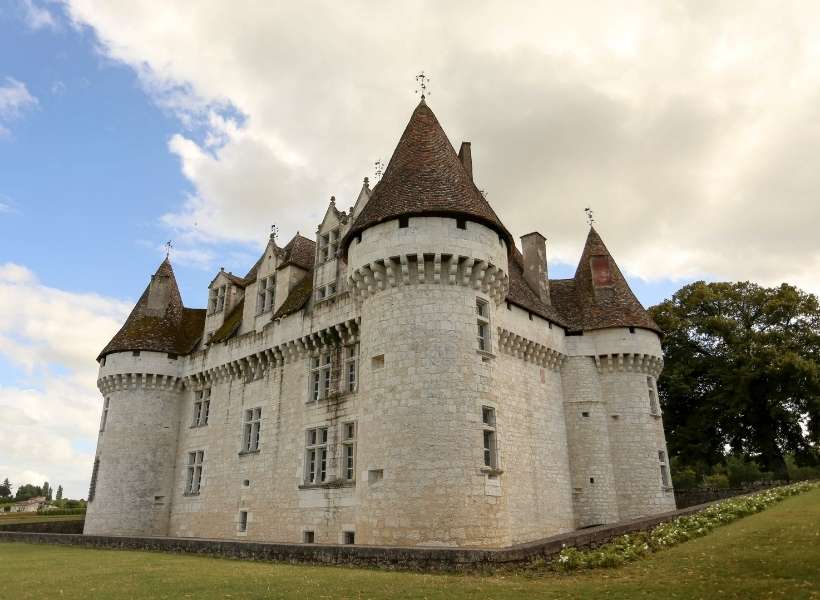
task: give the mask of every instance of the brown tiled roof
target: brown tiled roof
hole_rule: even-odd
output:
[[[457,155],[435,116],[423,99],[414,111],[407,126],[398,143],[383,176],[374,189],[370,198],[342,241],[342,250],[346,252],[351,240],[362,231],[374,225],[403,216],[422,215],[456,216],[479,222],[496,230],[506,239],[509,249],[513,247],[512,237],[464,169]]]
[[[190,309],[184,307],[170,262],[166,258],[159,267],[123,326],[99,354],[98,360],[111,353],[140,350],[171,353],[180,355],[189,353],[200,339],[204,328],[205,309]],[[163,298],[163,305],[152,307],[151,296]]]
[[[222,324],[214,333],[210,338],[209,343],[216,343],[223,342],[231,338],[239,329],[242,323],[242,319],[244,310],[244,304],[245,298],[243,297],[226,316]]]
[[[272,315],[272,320],[279,319],[302,309],[307,303],[311,296],[313,289],[313,273],[311,269],[306,275],[290,292],[286,299],[276,312]]]
[[[297,233],[283,249],[283,262],[279,263],[278,270],[290,265],[295,265],[306,270],[312,270],[315,261],[316,247],[315,242]]]
[[[614,327],[638,327],[662,333],[659,327],[634,295],[615,261],[594,228],[590,229],[583,252],[573,280],[550,280],[551,299],[554,305],[572,326],[574,330],[590,330]],[[612,283],[596,287],[593,283],[591,260],[595,256],[604,257],[608,260]]]
[[[524,276],[523,267],[523,257],[517,248],[513,248],[509,263],[509,290],[506,300],[557,324],[566,327],[568,323],[561,313],[554,307],[543,303],[536,292],[531,289]]]

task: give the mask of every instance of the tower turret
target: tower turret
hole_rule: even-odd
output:
[[[180,357],[190,352],[202,335],[205,311],[184,308],[171,264],[167,258],[159,267],[123,326],[100,354],[98,387],[104,397],[103,408],[89,496],[89,506],[85,524],[85,534],[162,535],[167,533],[179,423],[179,405],[182,395]]]

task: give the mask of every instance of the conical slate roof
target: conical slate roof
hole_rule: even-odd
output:
[[[591,227],[574,278],[566,280],[550,280],[551,297],[553,304],[566,319],[570,321],[576,330],[589,330],[616,327],[638,327],[662,333],[659,327],[634,295],[612,256],[595,229]]]
[[[183,354],[189,353],[201,337],[204,325],[205,309],[184,308],[179,290],[170,262],[167,257],[159,267],[123,326],[101,352],[98,360],[111,353],[130,351],[150,351]]]
[[[509,248],[513,247],[512,237],[470,178],[432,111],[423,99],[414,111],[396,147],[382,178],[374,188],[371,196],[342,242],[342,249],[346,252],[351,240],[362,231],[374,225],[403,216],[423,215],[463,217],[486,225],[494,229],[506,239]]]

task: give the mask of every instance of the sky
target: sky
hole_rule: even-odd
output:
[[[298,231],[312,237],[332,195],[342,209],[349,207],[377,160],[387,161],[418,99],[414,76],[423,69],[431,78],[428,102],[456,147],[471,140],[476,181],[514,237],[536,230],[546,235],[552,277],[570,276],[588,230],[583,208],[592,207],[598,230],[645,306],[655,304],[693,280],[749,280],[770,286],[786,281],[820,293],[820,246],[817,242],[820,139],[820,8],[805,2],[483,2],[235,2],[159,3],[151,1],[0,0],[0,480],[63,485],[69,497],[86,497],[102,401],[96,389],[96,355],[121,324],[164,255],[164,242],[173,240],[172,259],[186,306],[205,306],[207,284],[221,266],[243,275],[260,253],[275,223],[284,242]]]

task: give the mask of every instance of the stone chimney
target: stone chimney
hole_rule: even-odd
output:
[[[551,305],[548,277],[546,251],[546,238],[538,232],[533,232],[521,237],[524,266],[524,277],[529,285],[538,295],[541,301],[548,305]]]
[[[471,151],[471,143],[462,141],[458,156],[461,162],[471,181],[473,180],[473,175]]]

